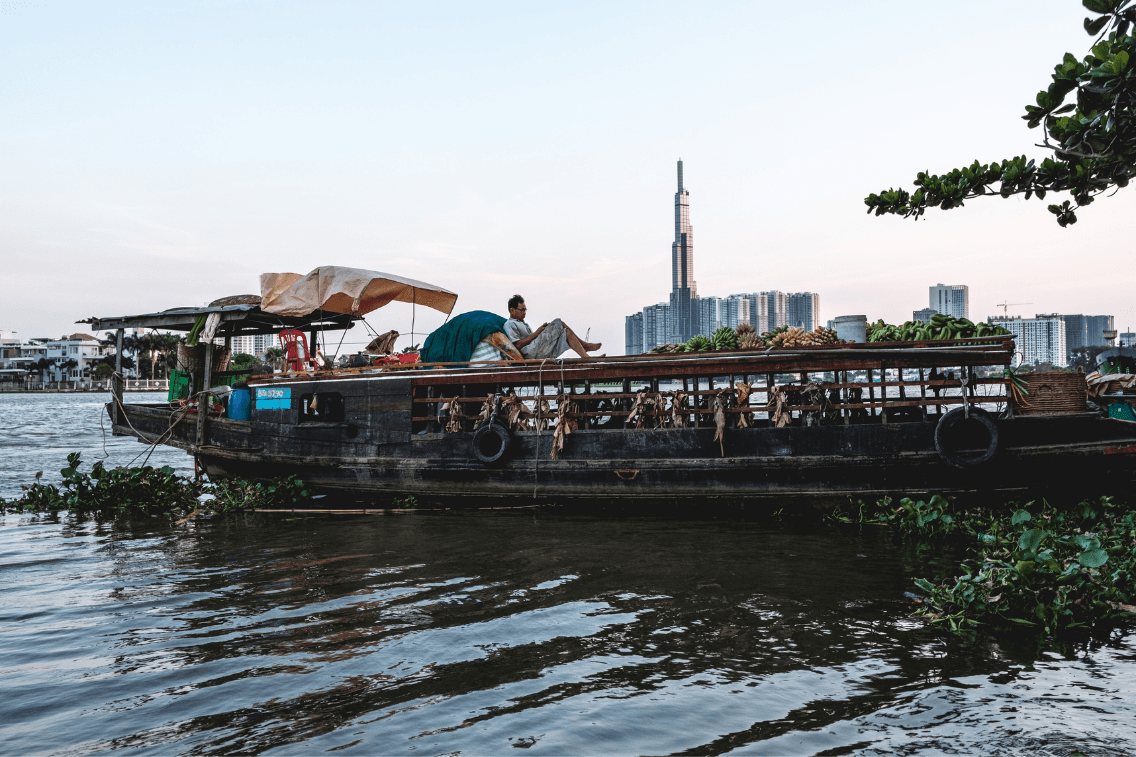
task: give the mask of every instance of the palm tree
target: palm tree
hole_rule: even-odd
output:
[[[285,355],[284,350],[274,347],[266,349],[265,354],[265,359],[272,365],[274,369],[283,370],[285,366]]]
[[[151,369],[152,377],[157,365],[161,365],[163,377],[168,377],[170,369],[176,367],[176,357],[178,344],[180,340],[175,334],[153,334],[152,344],[156,357]]]
[[[70,370],[78,366],[79,365],[77,360],[73,358],[68,358],[61,362],[58,366],[61,371],[62,380],[67,380]]]

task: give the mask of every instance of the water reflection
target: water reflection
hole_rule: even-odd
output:
[[[878,537],[765,527],[735,522],[464,514],[288,519],[265,516],[168,527],[156,519],[104,525],[7,516],[0,531],[0,662],[6,690],[0,705],[0,748],[4,753],[134,750],[168,753],[295,752],[496,754],[514,746],[538,753],[868,753],[1015,752],[1073,746],[1096,753],[1132,751],[1136,692],[1133,636],[1074,661],[1047,657],[1023,667],[993,645],[963,645],[930,632],[908,616],[911,576],[928,570],[925,559]]]

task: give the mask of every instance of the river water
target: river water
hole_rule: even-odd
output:
[[[174,524],[159,518],[105,522],[17,514],[0,518],[0,753],[5,754],[315,754],[502,754],[519,747],[529,754],[1008,754],[1136,754],[1136,633],[1049,654],[1010,640],[967,643],[931,631],[910,617],[912,578],[951,568],[950,556],[903,545],[882,534],[838,531],[801,523],[751,522],[709,513],[683,520],[540,513],[450,512],[379,516],[288,517],[266,514]],[[103,397],[76,395],[0,395],[0,473],[6,494],[39,469],[53,482],[67,452],[82,449],[88,463],[103,452],[96,409]],[[132,440],[107,440],[112,461],[123,463],[146,448]],[[181,452],[160,451],[150,460],[191,469]]]

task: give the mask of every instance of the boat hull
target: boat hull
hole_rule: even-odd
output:
[[[935,419],[904,423],[726,429],[721,445],[714,438],[714,428],[580,430],[566,435],[563,451],[552,459],[553,433],[516,432],[505,459],[490,466],[477,461],[470,432],[398,434],[340,424],[277,424],[211,419],[207,445],[194,446],[194,417],[171,426],[176,414],[163,407],[126,406],[126,423],[115,423],[115,432],[179,447],[193,454],[211,477],[239,477],[260,481],[294,474],[318,489],[368,497],[511,498],[554,500],[582,498],[653,500],[721,498],[780,502],[801,498],[818,503],[889,496],[921,496],[935,493],[993,495],[1004,499],[1035,494],[1053,497],[1128,492],[1136,475],[1136,426],[1090,413],[1025,417],[999,421],[1000,448],[994,458],[982,466],[962,470],[943,461],[934,449]]]

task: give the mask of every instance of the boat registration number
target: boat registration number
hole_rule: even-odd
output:
[[[291,392],[290,388],[257,388],[255,395],[255,406],[257,410],[288,410],[291,406]]]

